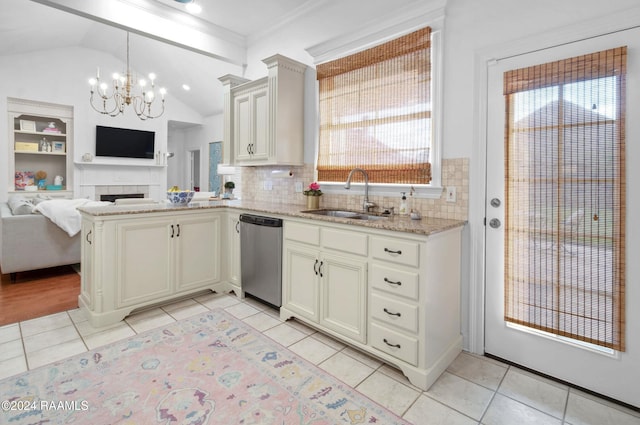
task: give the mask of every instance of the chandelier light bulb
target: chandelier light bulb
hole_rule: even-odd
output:
[[[154,73],[150,73],[148,76],[148,77],[152,83],[153,83],[156,78],[156,74]]]
[[[160,91],[161,97],[164,101],[165,94],[167,93],[167,90],[163,87],[164,88],[160,88],[159,93]]]
[[[109,86],[105,83],[103,81],[100,85],[100,89],[104,92],[108,87]]]
[[[119,73],[116,72],[112,74],[112,78],[115,80],[119,80],[120,78],[120,77]]]
[[[97,82],[96,78],[93,78],[93,77],[88,80],[90,85],[93,87],[97,84]]]
[[[145,79],[140,79],[139,82],[140,87],[144,88],[145,87],[147,82],[146,81]]]
[[[155,96],[154,92],[152,91],[146,93],[147,100],[150,102],[152,102]]]

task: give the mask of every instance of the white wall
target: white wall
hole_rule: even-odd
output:
[[[95,126],[100,125],[156,131],[156,151],[166,152],[168,132],[167,120],[176,120],[185,122],[202,123],[202,117],[185,105],[167,95],[165,114],[157,119],[142,121],[129,109],[125,114],[114,118],[100,114],[92,109],[89,104],[89,77],[95,76],[96,66],[100,66],[102,75],[109,75],[115,71],[122,71],[125,65],[110,55],[84,48],[73,47],[2,57],[0,65],[0,111],[7,111],[7,97],[11,97],[74,106],[74,161],[79,162],[84,152],[95,153]],[[8,170],[8,121],[3,118],[0,122],[0,165],[0,170]],[[8,172],[0,172],[0,201],[6,201],[10,184]],[[109,184],[121,168],[105,166],[99,171],[105,184]],[[80,193],[78,185],[86,168],[77,166],[74,172],[74,192]],[[158,185],[165,186],[166,182],[164,170],[154,173],[154,179],[162,180]],[[132,159],[103,159],[118,164],[140,162]]]

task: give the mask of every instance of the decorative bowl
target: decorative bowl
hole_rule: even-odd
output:
[[[189,190],[185,190],[181,191],[167,191],[167,199],[173,204],[185,205],[189,203],[193,198],[196,192]]]

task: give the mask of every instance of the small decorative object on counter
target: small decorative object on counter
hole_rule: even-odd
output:
[[[224,192],[222,196],[223,199],[232,199],[233,197],[233,190],[235,187],[235,183],[232,181],[228,181],[224,183]]]
[[[319,204],[320,198],[323,194],[320,188],[320,185],[316,182],[310,183],[307,189],[302,192],[307,198],[307,209],[319,209]]]
[[[399,214],[402,215],[407,215],[408,213],[406,196],[406,192],[401,192],[402,195],[400,204],[399,209]]]
[[[178,186],[172,186],[167,192],[167,199],[173,204],[187,205],[193,198],[196,192],[189,190],[180,190]]]

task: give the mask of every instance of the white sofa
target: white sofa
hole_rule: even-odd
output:
[[[0,203],[0,271],[11,274],[11,280],[15,281],[17,272],[71,264],[80,263],[80,234],[71,237],[63,230],[44,216],[40,214],[34,214],[14,215],[8,203]]]

